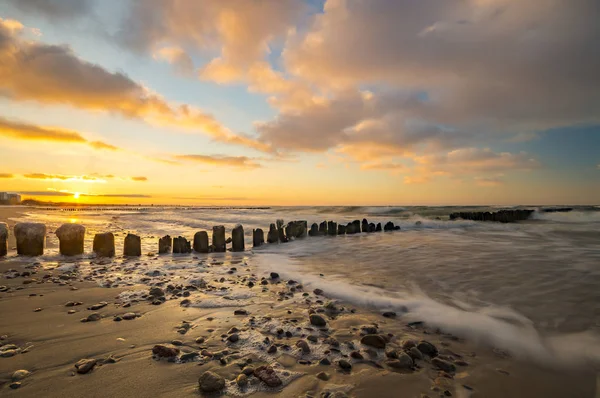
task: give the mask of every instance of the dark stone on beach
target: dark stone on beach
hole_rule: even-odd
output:
[[[236,379],[236,383],[239,387],[244,388],[248,383],[248,377],[246,374],[242,373],[239,375],[238,375]]]
[[[93,246],[93,251],[97,257],[115,257],[115,250],[114,235],[110,232],[106,233],[102,233],[94,235]]]
[[[278,231],[275,224],[270,224],[269,231],[267,235],[267,242],[270,243],[276,243],[280,240],[279,239]]]
[[[232,251],[237,252],[242,252],[245,250],[244,233],[243,226],[238,224],[233,228],[232,233]]]
[[[252,376],[254,372],[254,367],[250,366],[245,366],[241,372],[247,376]]]
[[[232,333],[234,334],[229,335],[227,339],[229,342],[234,343],[238,342],[239,340],[239,335],[236,333]]]
[[[346,226],[341,224],[339,224],[337,234],[340,235],[345,235],[346,233]]]
[[[323,236],[328,234],[328,225],[326,221],[323,221],[319,226],[319,230],[318,235]]]
[[[364,359],[363,355],[359,352],[357,351],[353,351],[350,353],[350,357],[354,359],[360,360]]]
[[[282,381],[276,373],[271,366],[266,365],[258,367],[254,371],[254,376],[258,378],[268,386],[271,387],[277,387],[282,385]]]
[[[320,372],[315,376],[319,379],[324,381],[328,381],[330,379],[330,375],[325,372]]]
[[[234,315],[248,315],[248,312],[246,310],[240,309],[234,311]]]
[[[17,245],[17,252],[19,255],[32,256],[38,256],[43,254],[44,250],[46,234],[46,225],[39,223],[17,223],[14,228],[14,233]]]
[[[193,243],[193,250],[199,253],[208,253],[209,251],[209,244],[208,233],[205,231],[200,231],[195,233]]]
[[[93,322],[97,321],[101,319],[101,315],[97,313],[93,313],[84,318],[83,319],[82,317],[81,322]]]
[[[408,355],[414,360],[423,360],[423,355],[420,350],[415,347],[411,347],[407,352]]]
[[[320,365],[328,366],[331,365],[331,361],[327,358],[322,358],[319,362]]]
[[[127,313],[126,313],[121,317],[125,320],[132,320],[136,318],[138,316],[135,313],[131,312]]]
[[[439,369],[449,373],[453,373],[456,371],[456,367],[453,363],[443,360],[439,358],[433,358],[431,361],[432,365]]]
[[[192,249],[191,250],[191,245],[189,241],[185,238],[180,236],[178,237],[173,239],[173,252],[174,254],[178,254],[191,253]]]
[[[338,366],[342,369],[348,371],[349,371],[353,368],[352,367],[351,363],[346,360],[342,359],[341,358],[338,362]]]
[[[309,233],[309,236],[313,237],[319,235],[319,227],[317,223],[313,223],[311,226]]]
[[[322,316],[315,314],[311,314],[310,317],[310,323],[315,326],[320,327],[325,327],[327,324],[325,320]]]
[[[101,302],[96,304],[95,304],[87,308],[89,310],[95,311],[103,308],[107,306],[108,304],[108,302]]]
[[[165,236],[159,239],[159,245],[158,243],[159,248],[157,253],[162,254],[170,253],[172,249],[172,238],[168,235]]]
[[[417,349],[424,354],[432,358],[437,356],[438,355],[438,351],[436,347],[432,344],[428,342],[423,340],[424,341],[420,341],[417,345]]]
[[[353,222],[349,223],[346,227],[346,234],[353,234],[360,233],[361,231],[361,224],[360,220],[354,220]]]
[[[199,388],[202,392],[211,393],[217,392],[223,390],[225,387],[225,379],[219,375],[215,373],[210,371],[206,371],[200,376],[198,380]]]
[[[74,365],[77,370],[77,373],[81,374],[85,374],[89,372],[95,367],[97,363],[97,359],[82,359],[79,361]]]
[[[283,227],[279,227],[277,230],[278,235],[278,239],[280,243],[285,243],[289,241],[289,239],[285,232],[285,230]]]
[[[15,371],[12,375],[12,380],[15,381],[19,381],[24,379],[30,376],[31,374],[32,373],[26,370],[22,369]]]
[[[304,238],[307,236],[308,230],[308,224],[306,220],[301,220],[303,221],[296,221],[297,225],[297,229],[295,237],[298,238]]]
[[[8,243],[9,229],[7,224],[2,222],[0,222],[0,257],[6,256],[8,252]]]
[[[213,229],[212,243],[214,247],[214,251],[217,252],[225,252],[226,250],[225,227],[223,226],[214,226]]]
[[[394,312],[385,312],[381,315],[384,317],[389,318],[394,318],[398,315]]]
[[[385,338],[380,335],[372,334],[368,334],[370,335],[363,336],[361,340],[362,344],[376,348],[382,349],[386,347],[387,342]]]
[[[312,292],[316,295],[323,295],[323,293],[324,293],[322,289],[318,289],[318,288],[316,289]]]
[[[280,277],[278,273],[274,272],[271,272],[270,274],[270,278],[273,279],[278,279]]]
[[[191,361],[198,357],[200,354],[197,352],[191,352],[189,353],[185,353],[181,355],[179,359],[183,362]]]
[[[132,234],[127,234],[124,240],[124,247],[123,256],[141,256],[141,239],[139,236]]]
[[[392,359],[385,362],[389,367],[396,369],[411,369],[414,365],[412,358],[408,355],[404,353],[400,353],[396,359]]]
[[[61,225],[55,232],[55,234],[59,240],[59,250],[62,255],[71,256],[83,254],[84,248],[85,227],[82,225],[69,223]]]
[[[159,287],[155,286],[156,287],[151,287],[149,291],[149,295],[152,297],[158,298],[159,297],[163,297],[165,294],[163,290]]]
[[[268,355],[269,354],[272,354],[277,352],[277,347],[275,345],[271,345],[267,350]]]
[[[155,345],[152,350],[153,354],[160,358],[170,358],[178,356],[180,351],[178,348],[172,347],[168,347],[164,345]]]
[[[333,221],[328,221],[327,230],[328,235],[334,236],[337,235],[337,229],[338,231],[337,223]]]
[[[258,247],[263,245],[264,243],[264,234],[263,229],[259,228],[257,229],[253,229],[253,247]]]
[[[299,340],[296,344],[296,347],[300,348],[304,354],[310,353],[310,348],[307,342],[303,340]]]
[[[21,382],[12,382],[9,386],[9,388],[13,389],[13,390],[17,389],[21,387]]]
[[[381,223],[377,223],[376,227],[375,232],[380,232],[382,231],[382,227]]]

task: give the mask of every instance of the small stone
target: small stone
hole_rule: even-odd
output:
[[[278,273],[274,272],[271,272],[270,275],[271,279],[278,279],[280,277]]]
[[[267,352],[268,354],[272,354],[277,352],[277,347],[275,345],[271,345],[268,349]]]
[[[117,315],[117,317],[116,315],[113,319],[113,321],[118,322],[122,321],[123,319],[122,317]]]
[[[42,308],[37,308],[33,311],[36,312],[41,312],[42,310]]]
[[[183,344],[184,343],[180,340],[172,340],[171,343],[172,345],[177,346],[182,346]]]
[[[319,362],[320,365],[328,366],[331,365],[331,361],[327,358],[322,358]]]
[[[454,364],[439,358],[433,358],[431,362],[433,366],[446,372],[450,373],[454,373],[456,370],[456,368]]]
[[[323,293],[324,293],[322,289],[316,289],[312,292],[316,295],[323,295]]]
[[[432,344],[426,341],[421,341],[417,344],[417,348],[424,354],[432,358],[437,356],[438,355],[438,351],[436,347]]]
[[[77,373],[81,374],[85,374],[89,372],[96,366],[97,360],[95,359],[82,359],[75,364],[75,368],[77,369]]]
[[[236,333],[235,333],[228,336],[227,340],[232,343],[235,343],[239,341],[239,335]]]
[[[415,347],[413,347],[409,349],[408,354],[413,360],[423,360],[423,355],[420,350],[419,350]]]
[[[160,358],[168,358],[175,357],[180,353],[179,349],[173,347],[169,347],[162,345],[155,345],[152,350],[153,354],[159,357]]]
[[[384,317],[389,318],[394,318],[398,315],[394,312],[385,312],[381,315]]]
[[[324,372],[320,372],[315,376],[319,379],[324,381],[328,381],[330,379],[330,375],[328,373]]]
[[[81,302],[74,301],[70,301],[66,303],[65,306],[68,307],[78,306],[84,304]]]
[[[260,366],[254,370],[254,376],[264,382],[267,386],[272,387],[276,387],[281,386],[282,382],[278,375],[275,372],[271,366]]]
[[[96,313],[93,313],[84,318],[80,321],[85,322],[94,322],[100,320],[101,318],[100,314]]]
[[[96,311],[103,308],[109,304],[106,302],[101,302],[96,304],[95,304],[90,307],[88,307],[88,310]]]
[[[126,314],[122,315],[122,318],[126,320],[132,320],[136,318],[136,314],[132,312],[128,312],[130,313],[124,313]]]
[[[12,389],[17,389],[21,387],[21,383],[19,382],[14,382],[9,385],[9,387]]]
[[[242,388],[246,386],[248,383],[248,377],[246,374],[242,373],[243,374],[238,375],[236,379],[236,382],[238,386]]]
[[[299,340],[296,344],[296,347],[300,348],[304,354],[310,353],[310,348],[307,342],[303,340]]]
[[[223,390],[225,386],[225,379],[219,375],[215,373],[210,371],[206,371],[200,376],[198,380],[199,388],[201,391],[209,393],[216,392]]]
[[[195,343],[198,344],[203,344],[205,342],[205,338],[203,337],[198,337],[197,339],[196,337]]]
[[[19,381],[29,376],[30,376],[31,373],[29,371],[25,370],[18,370],[13,373],[12,378],[13,381]]]
[[[344,370],[349,371],[353,368],[352,367],[351,363],[346,360],[342,359],[340,361],[339,359],[338,365],[340,368]]]
[[[413,361],[410,356],[404,353],[403,353],[399,355],[397,359],[395,359],[389,360],[384,363],[390,367],[396,369],[411,369],[413,366]]]
[[[309,335],[307,338],[307,340],[312,341],[310,342],[317,343],[318,341],[318,337],[314,335]]]
[[[193,360],[200,355],[198,352],[192,352],[190,353],[186,353],[181,355],[180,358],[181,361],[185,362]]]
[[[18,354],[18,351],[15,349],[9,349],[1,351],[0,352],[0,357],[5,357],[3,358],[12,357]]]
[[[242,373],[248,376],[249,376],[253,375],[254,371],[254,368],[251,366],[247,366],[243,369]]]
[[[376,348],[382,349],[385,348],[387,343],[385,338],[380,335],[367,335],[362,337],[361,342],[362,344]]]
[[[357,351],[353,351],[352,353],[351,351],[350,357],[352,357],[354,359],[360,360],[364,359],[363,355],[359,352]]]
[[[310,314],[310,323],[315,326],[320,327],[325,327],[327,324],[325,320],[322,316],[316,314],[312,314],[311,316]]]
[[[247,311],[242,309],[239,309],[234,311],[234,315],[248,315],[248,312]]]

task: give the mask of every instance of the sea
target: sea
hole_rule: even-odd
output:
[[[274,272],[302,283],[310,289],[322,289],[331,300],[375,311],[392,311],[412,322],[420,322],[474,341],[493,345],[509,351],[515,355],[545,361],[562,361],[566,363],[591,363],[600,368],[600,206],[571,206],[571,211],[555,212],[536,206],[517,206],[536,210],[528,221],[504,224],[500,223],[449,219],[450,213],[464,211],[496,211],[496,207],[407,207],[397,206],[375,207],[270,207],[266,208],[128,207],[82,208],[72,212],[51,208],[26,208],[26,214],[15,220],[42,222],[49,227],[48,248],[41,261],[59,261],[57,238],[51,234],[62,223],[78,223],[86,226],[86,251],[90,257],[94,233],[116,232],[117,255],[121,254],[123,239],[127,232],[141,235],[143,253],[157,252],[159,236],[184,236],[191,241],[196,231],[207,230],[210,237],[213,225],[224,225],[229,237],[232,227],[243,224],[247,250],[243,253],[189,254],[190,264],[178,272],[189,272],[198,257],[219,258],[242,258],[264,273]],[[327,220],[345,223],[365,218],[375,223],[392,221],[402,229],[398,231],[336,236],[310,237],[279,244],[267,244],[252,249],[252,230],[259,227],[266,231],[277,220],[307,220],[309,225]],[[140,275],[147,271],[140,266]]]

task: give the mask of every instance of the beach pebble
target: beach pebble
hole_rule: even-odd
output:
[[[69,307],[78,306],[83,304],[82,302],[74,301],[70,301],[64,304],[66,305],[64,306]]]
[[[310,353],[310,348],[308,344],[305,340],[300,340],[296,343],[296,347],[300,348],[304,354]]]
[[[362,337],[361,342],[362,344],[376,348],[378,348],[382,349],[386,347],[386,340],[383,336],[379,335],[367,335]]]
[[[234,343],[238,342],[239,340],[239,335],[236,333],[232,333],[234,334],[229,335],[227,339],[229,342]]]
[[[38,308],[34,309],[34,312],[41,312],[42,310],[42,308]]]
[[[199,389],[204,392],[211,393],[220,391],[224,389],[225,385],[225,379],[219,375],[215,373],[210,371],[206,371],[198,378]]]
[[[132,312],[129,312],[122,315],[122,318],[126,320],[132,320],[136,318],[136,314]]]
[[[324,372],[320,372],[315,376],[319,379],[324,381],[328,381],[330,379],[330,375],[328,373]]]
[[[164,290],[159,287],[152,287],[151,289],[150,287],[149,294],[150,296],[155,298],[162,297],[165,295]]]
[[[248,315],[248,312],[247,311],[242,309],[239,309],[234,311],[234,315]]]
[[[325,320],[322,316],[316,314],[312,314],[311,316],[310,314],[310,323],[315,326],[320,327],[325,327],[327,324]]]
[[[25,370],[18,370],[13,373],[12,378],[13,381],[19,381],[29,376],[30,376],[31,373],[29,371]]]
[[[179,349],[173,347],[169,347],[162,345],[155,345],[152,350],[153,354],[161,358],[169,358],[174,357],[178,355],[180,351]]]
[[[180,360],[184,362],[193,360],[200,355],[198,352],[190,352],[192,353],[187,353],[183,354],[180,356]]]
[[[12,389],[17,389],[21,387],[21,383],[19,382],[14,382],[9,385],[9,387]]]
[[[271,387],[276,387],[281,386],[282,382],[278,375],[275,372],[271,366],[260,366],[254,370],[254,376],[258,378],[268,386]]]
[[[117,317],[116,315],[113,319],[113,321],[118,322],[122,321],[123,318],[122,317],[117,315]]]
[[[246,374],[242,373],[243,374],[238,375],[236,379],[236,382],[238,386],[243,388],[244,387],[248,384],[248,377]]]
[[[431,362],[433,366],[446,372],[450,373],[454,373],[456,370],[456,368],[454,364],[439,358],[433,358]]]
[[[272,345],[268,348],[267,353],[272,354],[277,352],[277,347],[274,345]]]
[[[274,272],[271,272],[270,275],[271,279],[278,279],[280,277],[278,273]]]
[[[100,314],[96,313],[92,313],[85,318],[83,318],[82,317],[81,322],[92,322],[100,320],[101,318]]]
[[[198,337],[197,339],[196,337],[195,343],[198,344],[203,344],[205,342],[205,338],[203,337]]]
[[[341,369],[349,371],[353,368],[352,367],[351,363],[346,360],[342,359],[340,361],[339,359],[338,365]]]
[[[350,353],[350,357],[354,359],[360,360],[364,359],[363,355],[359,352],[358,351],[354,351]]]
[[[7,350],[3,351],[0,351],[0,357],[4,357],[5,358],[14,356],[19,353],[18,352],[17,350]]]
[[[323,295],[323,293],[324,293],[322,289],[314,289],[313,292],[315,295]]]
[[[381,316],[388,318],[394,318],[398,315],[394,312],[385,312],[381,314],[383,315]]]
[[[177,346],[182,346],[183,344],[184,343],[180,340],[172,340],[171,343],[172,345]]]
[[[95,304],[90,307],[88,307],[88,311],[89,310],[95,311],[100,309],[103,308],[109,304],[106,302],[101,302],[96,304]]]
[[[413,347],[409,349],[407,353],[413,360],[423,360],[423,354],[415,347]]]
[[[249,376],[253,375],[255,368],[251,366],[247,366],[243,369],[242,373],[248,376]]]
[[[438,351],[436,347],[432,344],[426,341],[420,341],[417,345],[418,350],[420,351],[424,354],[432,358],[438,355]]]
[[[363,325],[365,326],[361,326],[361,332],[365,334],[377,334],[378,332],[378,331],[377,327],[368,325]]]
[[[89,372],[96,366],[97,360],[95,359],[82,359],[79,361],[74,365],[77,370],[77,373],[81,374],[85,374]]]
[[[76,310],[70,310],[66,313],[71,314],[77,313],[76,312]]]
[[[411,369],[413,366],[413,361],[410,356],[404,353],[403,353],[399,355],[397,359],[395,359],[389,360],[384,363],[390,367],[396,369]]]

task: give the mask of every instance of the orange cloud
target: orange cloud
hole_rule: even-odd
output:
[[[55,181],[72,182],[98,183],[106,183],[106,180],[99,177],[93,176],[81,175],[83,176],[70,176],[58,174],[32,173],[28,174],[24,174],[23,177],[29,179],[34,179]]]
[[[263,167],[253,159],[243,156],[202,155],[192,155],[180,155],[174,156],[175,159],[217,166],[226,166],[239,168],[252,169]]]
[[[120,148],[100,141],[89,141],[77,132],[64,129],[49,127],[42,127],[30,124],[6,119],[0,116],[0,136],[4,136],[12,139],[38,141],[46,141],[81,144],[86,144],[95,149],[104,149],[116,151]]]
[[[0,178],[4,178],[9,179],[14,178],[14,175],[9,173],[0,173]]]
[[[137,176],[135,177],[131,177],[132,182],[133,181],[140,182],[144,182],[148,181],[148,178],[143,176]]]
[[[194,131],[202,130],[216,141],[249,147],[261,151],[268,152],[272,151],[271,147],[246,135],[232,133],[211,115],[191,106],[170,103],[160,96],[122,73],[113,73],[101,67],[78,58],[69,47],[26,41],[19,36],[20,29],[0,18],[0,95],[19,101],[31,100],[45,104],[65,104],[82,109],[116,113],[125,117],[140,119],[152,124],[172,126]]]

